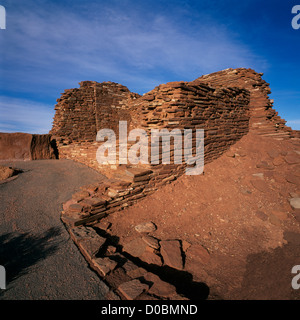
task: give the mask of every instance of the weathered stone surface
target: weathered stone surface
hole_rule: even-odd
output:
[[[126,299],[130,300],[134,300],[135,299],[146,290],[148,290],[149,286],[146,284],[141,283],[138,279],[135,279],[128,282],[122,283],[118,288],[119,291],[124,295]]]
[[[84,190],[77,192],[72,195],[72,199],[73,199],[78,202],[90,196],[90,193],[87,191],[82,191]]]
[[[136,264],[129,260],[127,260],[122,266],[122,267],[126,272],[127,273],[134,270],[139,268]]]
[[[255,189],[259,190],[257,191],[266,192],[269,188],[268,186],[264,181],[260,180],[252,180],[251,183]]]
[[[147,273],[147,270],[143,268],[137,267],[139,268],[136,268],[132,270],[127,271],[127,275],[129,275],[132,279],[139,278],[143,276]]]
[[[289,164],[296,164],[300,163],[300,156],[296,154],[287,154],[289,155],[285,156],[285,161]]]
[[[256,211],[256,216],[262,220],[265,221],[267,221],[268,217],[264,212],[260,211]]]
[[[101,221],[97,223],[93,226],[95,227],[103,230],[106,231],[110,228],[112,224],[108,221],[99,220]]]
[[[187,259],[191,259],[205,264],[209,262],[210,258],[210,255],[206,248],[205,248],[201,245],[196,244],[192,244],[188,250],[187,249],[186,255]]]
[[[77,244],[82,252],[86,257],[86,258],[90,260],[95,257],[95,256],[106,241],[106,238],[104,238],[97,234],[95,230],[94,229],[90,227],[80,226],[70,230],[70,234],[73,239]]]
[[[181,251],[181,246],[179,241],[177,240],[164,240],[160,241],[160,247],[161,247],[160,251],[164,261],[164,264],[179,270],[183,269],[183,261]]]
[[[177,294],[175,286],[172,285],[162,280],[156,275],[150,272],[149,272],[144,275],[144,279],[148,281],[153,283],[150,288],[148,292],[156,296],[166,298],[173,298],[171,297]]]
[[[295,209],[300,209],[300,198],[291,198],[293,199],[289,199],[291,200],[289,201],[292,208]]]
[[[71,203],[73,204],[69,204],[68,209],[69,212],[74,213],[81,213],[83,209],[83,206],[81,204],[77,203]]]
[[[288,173],[286,176],[286,181],[288,181],[288,182],[296,185],[300,185],[300,177],[292,173]]]
[[[187,250],[191,245],[188,241],[184,240],[182,240],[182,249],[185,253]]]
[[[277,211],[272,211],[272,214],[275,216],[280,220],[286,220],[288,218],[288,214],[286,212],[282,211],[275,210]]]
[[[140,233],[148,233],[153,232],[157,229],[156,225],[152,222],[146,222],[135,226],[135,230]]]
[[[117,262],[113,260],[108,258],[109,257],[103,257],[105,258],[100,258],[92,259],[92,264],[94,269],[101,275],[105,277],[108,273],[115,269],[116,265],[117,267]]]
[[[278,157],[274,158],[272,162],[274,166],[279,166],[285,163],[284,159],[281,157]]]
[[[55,148],[55,144],[52,140],[51,135],[42,135],[23,133],[0,133],[0,160],[27,160],[50,159],[54,159],[57,157]]]
[[[279,151],[272,149],[273,150],[268,150],[267,152],[270,157],[274,159],[278,157],[280,155]]]
[[[255,173],[251,175],[254,177],[256,177],[262,180],[264,180],[264,173]]]
[[[151,236],[147,235],[146,235],[142,237],[143,241],[149,246],[152,248],[156,249],[160,249],[158,248],[160,247],[158,239],[155,238]]]
[[[124,251],[135,257],[140,257],[145,251],[147,247],[147,244],[140,238],[136,238],[131,241],[127,243],[123,246],[123,251]]]
[[[107,251],[106,249],[107,254],[111,255],[112,254],[116,253],[117,249],[115,246],[114,246],[111,245],[107,246]]]
[[[72,199],[69,200],[63,204],[63,209],[64,211],[68,211],[70,205],[73,204],[77,203],[76,200]]]
[[[95,238],[83,239],[79,241],[78,245],[81,250],[85,256],[86,256],[90,259],[96,256],[96,255],[99,251],[103,245],[105,243],[106,239],[101,237],[99,237]]]
[[[146,250],[140,257],[140,259],[148,264],[154,264],[160,266],[162,266],[162,261],[160,257],[156,254],[152,252]]]
[[[267,169],[269,170],[273,170],[274,168],[275,167],[271,164],[265,161],[263,161],[256,165],[257,168]]]

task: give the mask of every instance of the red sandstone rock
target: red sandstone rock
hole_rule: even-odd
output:
[[[251,183],[255,189],[257,189],[259,191],[264,192],[268,190],[269,188],[265,181],[261,180],[252,180]]]
[[[190,246],[186,254],[187,258],[191,258],[192,260],[201,262],[202,263],[207,263],[210,259],[210,255],[206,248],[205,248],[201,245],[194,244]]]
[[[150,287],[149,286],[140,282],[138,279],[134,279],[134,280],[127,282],[121,284],[118,288],[119,291],[129,300],[133,300],[136,298],[146,290]]]
[[[160,245],[159,247],[159,241],[155,238],[151,236],[147,235],[146,235],[142,237],[143,241],[149,246],[152,248],[157,249],[159,249]]]
[[[140,238],[136,238],[129,242],[124,245],[123,250],[124,251],[135,257],[140,257],[145,251],[147,247],[147,244]]]
[[[164,241],[160,241],[160,245],[161,249],[160,251],[164,261],[164,264],[179,270],[183,269],[183,262],[181,252],[181,246],[179,241],[177,240],[162,240]]]
[[[148,292],[153,295],[162,297],[166,298],[170,298],[175,295],[177,294],[175,286],[172,285],[162,280],[156,275],[150,272],[147,273],[143,275],[145,280],[153,283],[150,288]]]
[[[46,134],[42,135],[22,133],[0,133],[0,160],[27,160],[50,159],[56,159],[56,151],[55,151],[51,136]]]
[[[154,232],[156,229],[156,227],[154,223],[152,222],[146,222],[135,226],[135,230],[140,233],[147,233]]]
[[[97,258],[92,260],[92,262],[94,269],[104,277],[113,270],[114,270],[117,265],[117,262],[113,260],[108,258],[109,257],[105,257],[103,258]]]
[[[140,257],[140,259],[148,264],[153,264],[158,266],[162,266],[162,261],[160,257],[156,254],[152,252],[146,250]]]

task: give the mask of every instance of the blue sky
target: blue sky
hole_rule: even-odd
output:
[[[114,81],[127,86],[130,90],[141,94],[149,91],[159,84],[179,80],[190,81],[202,75],[228,68],[247,67],[264,73],[264,79],[270,83],[275,107],[281,117],[288,121],[288,125],[295,129],[300,129],[300,29],[294,30],[291,25],[293,15],[291,11],[294,5],[300,4],[300,0],[190,0],[151,1],[145,0],[95,0],[91,1],[63,0],[58,1],[40,0],[0,0],[0,4],[6,8],[6,30],[0,30],[0,132],[14,132],[47,133],[51,128],[56,100],[65,89],[78,87],[78,82],[85,80],[104,81]]]

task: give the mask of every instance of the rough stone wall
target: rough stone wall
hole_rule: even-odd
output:
[[[199,80],[189,82],[173,82],[161,85],[157,87],[153,90],[131,103],[132,121],[133,127],[139,127],[145,129],[150,136],[150,129],[162,129],[166,128],[170,131],[175,128],[182,130],[187,129],[204,129],[205,147],[205,161],[208,162],[216,158],[226,150],[229,146],[237,141],[248,132],[249,120],[249,91],[238,88],[220,88],[216,89]]]
[[[149,138],[151,129],[194,129],[204,129],[204,148],[205,164],[218,157],[237,141],[251,130],[260,134],[270,135],[278,139],[289,138],[291,131],[272,108],[272,103],[268,96],[270,92],[269,85],[262,79],[261,75],[250,69],[229,69],[202,77],[190,82],[173,82],[160,85],[141,97],[135,94],[130,93],[128,89],[117,84],[107,83],[85,82],[81,84],[80,88],[69,91],[59,99],[56,107],[57,113],[54,120],[53,133],[57,134],[60,156],[81,162],[103,173],[109,178],[106,182],[87,187],[65,204],[62,216],[63,221],[69,225],[75,226],[97,220],[106,215],[133,204],[166,183],[172,181],[185,172],[186,164],[174,164],[174,145],[171,145],[171,163],[166,165],[161,163],[163,151],[160,147],[158,158],[159,164],[128,165],[118,164],[100,166],[96,159],[96,152],[101,143],[95,141],[97,130],[108,128],[113,129],[117,137],[119,120],[126,120],[128,124],[128,132],[133,128],[145,129]],[[65,108],[64,105],[76,106],[76,111],[85,113],[89,125],[94,128],[87,140],[84,130],[81,137],[79,129],[76,135],[72,135],[73,112],[74,107]],[[81,100],[87,94],[90,98],[90,108],[85,108],[86,104],[81,108]],[[148,140],[148,155],[151,160],[150,141]],[[131,148],[134,143],[128,143],[127,149]],[[63,132],[63,140],[58,136]],[[192,151],[195,155],[195,144]]]
[[[281,118],[273,108],[273,100],[270,100],[268,96],[271,92],[269,85],[266,81],[262,79],[263,73],[257,73],[251,69],[238,68],[240,69],[228,69],[203,76],[197,79],[207,82],[214,87],[237,87],[249,90],[250,94],[250,102],[249,107],[251,112],[250,117],[250,124],[249,129],[259,135],[270,136],[281,140],[289,137],[293,134],[293,130],[285,125],[286,121]]]
[[[133,99],[139,95],[132,93],[124,86],[111,82],[98,83],[94,81],[82,81],[79,88],[69,89],[65,90],[61,97],[57,101],[55,108],[56,112],[54,117],[53,126],[50,133],[57,138],[59,146],[80,142],[94,142],[98,129],[105,128],[116,129],[119,120],[126,120],[130,122],[130,113],[126,111],[128,99]]]
[[[96,152],[101,143],[95,141],[96,137],[96,130],[107,128],[113,129],[117,136],[119,120],[126,120],[128,125],[128,131],[134,128],[144,129],[150,135],[150,129],[181,129],[183,135],[183,129],[204,129],[205,139],[205,159],[206,163],[218,157],[231,145],[248,132],[249,120],[249,91],[239,88],[220,88],[216,89],[199,80],[189,82],[173,82],[158,86],[153,90],[141,97],[135,94],[131,94],[127,88],[113,83],[105,83],[87,82],[81,83],[79,89],[66,90],[58,102],[53,128],[51,133],[57,136],[60,157],[76,160],[104,173],[110,177],[123,177],[124,165],[100,166],[96,159]],[[174,145],[171,145],[171,164],[145,165],[139,165],[139,167],[150,169],[154,171],[149,183],[149,188],[153,190],[165,180],[169,181],[182,174],[186,166],[183,158],[183,165],[174,165]],[[81,119],[81,124],[85,123],[95,131],[89,133],[88,140],[84,129],[86,125],[82,126],[82,136],[79,135],[78,112],[82,112],[86,116]],[[84,97],[89,97],[90,107],[86,108],[86,102],[80,110],[80,104]],[[151,158],[149,138],[149,163]],[[193,152],[195,152],[195,137],[193,143]],[[160,150],[159,159],[162,160],[162,150]],[[75,126],[73,131],[70,125],[74,122]],[[94,91],[94,100],[92,96],[92,87]],[[127,143],[129,149],[133,143]]]

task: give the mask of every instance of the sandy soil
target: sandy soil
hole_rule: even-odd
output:
[[[279,141],[269,138],[248,134],[218,159],[205,166],[204,175],[198,176],[183,176],[176,181],[162,188],[157,192],[131,207],[108,216],[105,220],[112,224],[109,233],[118,237],[118,242],[122,246],[138,236],[134,226],[140,223],[150,221],[154,222],[158,229],[150,234],[160,240],[179,239],[185,248],[192,244],[200,244],[208,250],[210,258],[203,262],[191,263],[187,260],[184,268],[193,275],[193,280],[204,282],[210,289],[209,299],[300,299],[300,292],[291,287],[292,275],[291,270],[294,265],[300,265],[300,209],[292,209],[289,199],[300,197],[300,140]]]

